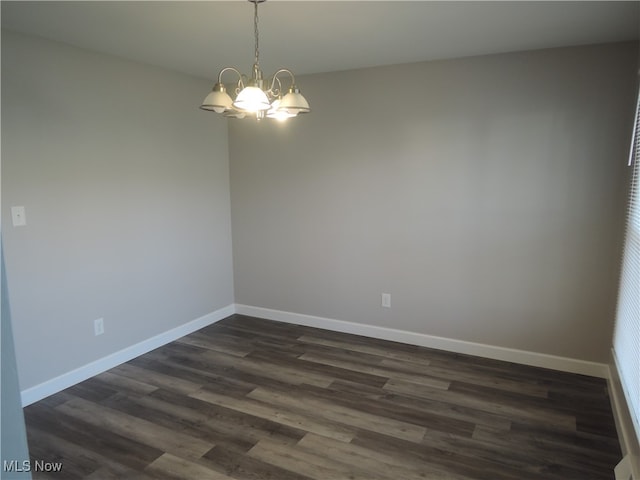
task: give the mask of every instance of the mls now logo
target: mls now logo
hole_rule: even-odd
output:
[[[14,472],[18,473],[23,472],[60,472],[63,466],[62,462],[46,462],[41,460],[37,460],[33,462],[27,460],[23,461],[13,460],[3,460],[3,472]]]

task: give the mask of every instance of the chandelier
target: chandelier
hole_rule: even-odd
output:
[[[296,85],[294,73],[287,69],[281,69],[274,73],[269,79],[265,80],[259,64],[258,4],[267,0],[247,0],[254,4],[254,22],[255,54],[252,74],[250,79],[234,67],[225,67],[219,72],[218,79],[212,90],[205,98],[200,108],[204,110],[220,113],[226,117],[243,118],[248,115],[253,116],[259,120],[266,117],[281,120],[297,116],[298,114],[310,112],[309,104]],[[234,99],[227,93],[226,88],[222,81],[223,74],[228,71],[233,72],[238,76]],[[288,90],[284,93],[280,76],[289,77],[290,82]]]

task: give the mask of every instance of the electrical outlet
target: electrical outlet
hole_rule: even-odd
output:
[[[104,332],[104,322],[103,318],[99,318],[99,319],[94,320],[94,332],[95,336],[102,335]]]
[[[391,295],[387,293],[382,293],[381,296],[381,306],[387,308],[391,308]]]

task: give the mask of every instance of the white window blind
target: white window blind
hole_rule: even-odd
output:
[[[640,93],[639,93],[632,144],[629,161],[633,168],[631,183],[623,260],[618,300],[613,349],[626,398],[630,409],[636,432],[636,436],[640,439]]]

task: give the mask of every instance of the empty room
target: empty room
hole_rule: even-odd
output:
[[[640,2],[328,1],[1,1],[2,479],[412,480],[640,480],[640,110]]]

